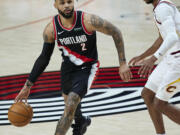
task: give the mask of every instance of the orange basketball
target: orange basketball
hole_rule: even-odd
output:
[[[31,120],[33,116],[33,111],[32,107],[28,104],[23,102],[18,102],[16,103],[15,103],[9,108],[8,113],[8,118],[12,125],[19,127],[21,127],[27,125],[29,123],[30,123]]]

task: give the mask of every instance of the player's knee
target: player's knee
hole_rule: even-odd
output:
[[[78,105],[80,101],[80,97],[75,93],[70,93],[67,99],[66,106],[65,107],[65,111],[64,111],[66,116],[70,117],[71,118],[75,117],[74,116],[74,114]]]
[[[66,106],[64,112],[65,116],[69,118],[73,119],[75,110],[74,106],[70,104],[69,104],[67,105]]]
[[[155,94],[153,92],[146,88],[144,88],[141,93],[141,95],[144,100],[146,104],[152,104],[153,102],[153,101]]]
[[[73,118],[74,117],[75,109],[76,111],[76,107],[72,102],[67,104],[66,103],[65,110],[64,109],[65,116],[66,116],[70,118]]]
[[[154,101],[154,106],[158,111],[163,112],[165,111],[166,105],[169,103],[164,101],[163,101],[157,98],[155,98]]]

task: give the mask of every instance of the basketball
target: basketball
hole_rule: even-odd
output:
[[[33,116],[33,111],[32,107],[28,104],[23,102],[18,102],[16,103],[15,103],[9,108],[8,113],[8,119],[12,125],[19,127],[21,127],[27,125],[29,123],[30,123],[31,120]]]

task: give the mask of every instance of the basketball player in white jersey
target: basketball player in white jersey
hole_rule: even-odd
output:
[[[147,83],[146,84],[142,92],[142,96],[146,104],[150,115],[156,130],[157,135],[165,135],[165,131],[164,126],[162,115],[163,114],[170,118],[170,119],[180,125],[180,108],[177,107],[168,103],[169,99],[173,96],[180,91],[180,34],[179,36],[180,30],[180,13],[176,7],[171,1],[163,0],[143,0],[148,4],[152,4],[154,7],[154,11],[153,9],[155,21],[160,33],[158,38],[150,48],[140,55],[131,59],[129,63],[131,65],[135,65],[142,64],[140,70],[139,68],[139,73],[141,77],[149,76]],[[155,62],[160,59],[161,61],[152,73],[151,72]],[[150,58],[144,59],[149,56]],[[149,77],[150,72],[151,74]]]
[[[99,66],[97,50],[96,41],[96,31],[112,36],[118,52],[120,66],[119,71],[121,78],[125,81],[129,81],[132,76],[131,72],[126,62],[124,49],[124,45],[121,33],[119,29],[107,21],[95,15],[90,14],[80,11],[74,11],[74,0],[55,0],[54,5],[58,12],[58,14],[54,16],[52,21],[48,24],[44,31],[43,35],[44,41],[43,49],[40,56],[38,57],[28,78],[24,86],[14,101],[18,102],[28,98],[30,91],[32,86],[40,75],[44,70],[48,64],[52,54],[56,40],[60,51],[62,52],[63,61],[61,65],[61,84],[62,94],[64,98],[65,102],[65,107],[64,112],[61,118],[58,122],[56,130],[55,135],[65,135],[71,124],[74,117],[76,123],[72,126],[73,128],[73,135],[84,135],[86,131],[87,126],[89,126],[91,122],[89,118],[83,116],[79,105],[82,99],[86,94],[92,83],[95,78]]]

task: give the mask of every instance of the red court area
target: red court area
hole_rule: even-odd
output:
[[[118,67],[102,68],[99,69],[99,72],[96,79],[93,83],[91,87],[91,90],[95,89],[108,88],[130,87],[143,87],[147,80],[147,78],[140,78],[137,72],[138,72],[139,67],[138,66],[136,67],[132,67],[131,70],[133,74],[133,79],[129,82],[123,82],[120,77],[118,73]],[[61,79],[61,76],[59,71],[55,71],[53,72],[46,72],[41,75],[32,88],[31,93],[29,98],[33,98],[37,97],[37,96],[41,98],[59,96],[61,92],[61,87],[60,83]],[[28,76],[28,74],[23,74],[21,75],[17,75],[2,77],[0,77],[0,100],[5,100],[14,99],[15,97],[23,86]]]

